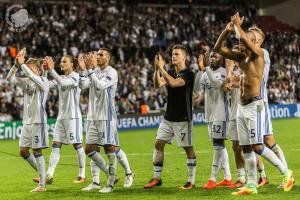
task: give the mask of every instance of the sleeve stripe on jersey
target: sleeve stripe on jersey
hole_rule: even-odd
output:
[[[76,84],[77,80],[73,77],[70,78],[73,79],[75,82]]]

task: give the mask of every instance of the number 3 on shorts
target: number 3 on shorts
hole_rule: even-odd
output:
[[[38,136],[34,136],[35,138],[35,142],[34,140],[35,143],[39,143],[39,139]]]

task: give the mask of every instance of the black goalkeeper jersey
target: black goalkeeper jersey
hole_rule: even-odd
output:
[[[168,70],[168,74],[172,76],[175,80],[177,78],[181,78],[185,81],[185,85],[180,87],[173,87],[173,88],[168,85],[167,86],[168,95],[167,102],[167,109],[165,115],[165,119],[169,121],[176,122],[188,121],[192,121],[192,100],[194,81],[194,74],[191,70],[187,68],[177,73],[175,69],[175,68]]]

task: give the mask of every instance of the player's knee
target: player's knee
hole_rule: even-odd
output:
[[[62,144],[59,142],[53,141],[52,146],[52,148],[61,148]]]
[[[29,150],[25,149],[21,149],[19,153],[20,156],[24,158],[27,158],[30,154]]]
[[[74,149],[77,150],[83,147],[83,145],[79,143],[77,144],[73,144]]]
[[[224,139],[213,139],[213,146],[225,146]]]
[[[258,145],[253,145],[253,148],[254,152],[260,155],[261,155],[262,152],[264,148],[264,145],[260,144],[256,144]]]
[[[33,149],[33,153],[34,155],[38,155],[42,154],[42,149]]]
[[[251,145],[244,145],[246,146],[242,146],[243,153],[251,153],[253,150]]]
[[[110,153],[114,153],[116,151],[116,147],[112,145],[105,145],[104,148],[104,150],[106,154]]]
[[[95,148],[91,145],[86,145],[85,148],[85,154],[88,155],[92,152],[96,150],[96,148]]]
[[[243,150],[242,149],[238,142],[233,142],[232,145],[232,149],[235,153],[239,153]]]
[[[264,137],[264,143],[267,147],[271,148],[272,147],[276,144],[275,137],[274,139],[273,135],[268,135]]]
[[[187,158],[190,159],[196,159],[196,155],[192,146],[190,147],[184,147],[185,152],[186,150]]]
[[[155,145],[155,149],[158,150],[163,151],[164,150],[165,142],[160,140],[156,140]]]

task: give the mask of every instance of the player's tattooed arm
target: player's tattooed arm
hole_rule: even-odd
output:
[[[226,58],[233,60],[238,61],[238,62],[245,57],[243,53],[239,52],[235,52],[230,49],[226,47],[225,46],[225,42],[230,33],[234,30],[233,23],[231,22],[229,22],[226,26],[225,30],[222,32],[217,41],[213,49],[213,51],[218,53],[225,57]]]

